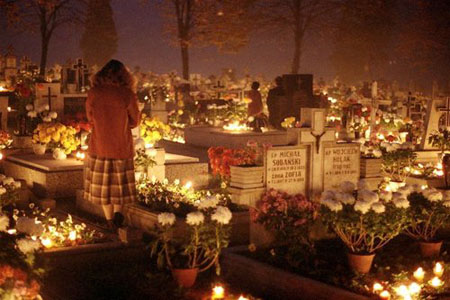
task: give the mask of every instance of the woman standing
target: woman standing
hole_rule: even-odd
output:
[[[89,91],[86,106],[87,117],[92,126],[92,131],[89,143],[88,157],[86,162],[85,179],[85,199],[102,206],[109,228],[113,229],[118,220],[124,217],[121,213],[124,204],[134,202],[136,198],[134,163],[134,148],[131,130],[140,123],[140,112],[138,108],[138,101],[134,89],[134,80],[132,76],[122,63],[116,60],[111,60],[93,77],[93,88]]]

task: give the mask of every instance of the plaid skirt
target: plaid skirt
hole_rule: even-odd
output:
[[[110,204],[117,205],[121,205],[136,201],[136,193],[135,178],[134,163],[133,159],[113,159],[97,158],[88,156],[85,163],[84,198],[92,203],[100,205],[106,205]]]

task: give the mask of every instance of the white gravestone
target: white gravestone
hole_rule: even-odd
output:
[[[450,126],[450,97],[445,98],[447,99],[431,100],[429,101],[427,107],[427,114],[425,120],[425,130],[423,138],[421,142],[420,148],[426,150],[437,150],[428,142],[428,138],[430,135],[432,133],[439,130],[439,123],[442,117],[444,122],[441,125],[448,127]]]
[[[266,152],[266,183],[267,189],[273,188],[279,190],[292,194],[298,194],[296,193],[306,194],[307,190],[308,167],[309,163],[308,159],[309,155],[309,151],[308,147],[294,146],[288,146],[284,147],[275,147],[269,148]]]
[[[324,190],[335,188],[345,181],[349,181],[354,183],[358,182],[360,175],[360,152],[359,145],[353,144],[335,144],[331,143],[324,146],[323,169],[323,186]]]
[[[61,93],[61,83],[37,83],[35,87],[36,93],[35,105],[35,109],[36,109],[45,105],[49,105],[50,111],[54,111],[58,113],[58,116],[62,116],[64,107],[63,99]]]

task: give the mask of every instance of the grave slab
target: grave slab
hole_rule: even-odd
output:
[[[25,180],[28,186],[37,197],[44,198],[55,198],[74,197],[77,189],[83,188],[83,163],[73,158],[69,158],[66,160],[54,160],[51,154],[47,154],[42,156],[38,156],[33,154],[15,154],[7,157],[3,164],[4,172],[9,176],[19,179]]]
[[[294,144],[296,135],[295,131],[270,131],[263,133],[247,131],[239,132],[224,131],[223,129],[207,127],[190,127],[185,129],[185,138],[186,144],[208,148],[211,147],[223,146],[233,148],[237,148],[246,146],[248,141],[254,141],[260,144],[285,145]]]

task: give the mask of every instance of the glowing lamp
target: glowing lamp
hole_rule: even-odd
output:
[[[420,282],[423,281],[425,273],[422,267],[419,267],[413,274],[414,278]]]
[[[444,270],[442,264],[438,262],[433,269],[433,273],[438,277],[441,277],[443,274]]]
[[[415,283],[411,283],[408,288],[410,294],[415,295],[420,293],[421,289],[420,285],[414,282]]]
[[[11,107],[8,106],[7,109],[8,112],[11,112],[12,108],[11,110]]]
[[[78,151],[75,156],[77,160],[84,160],[85,158],[85,153],[80,151]]]
[[[213,292],[212,299],[222,299],[224,298],[225,292],[224,288],[221,286],[216,286],[213,288]]]
[[[380,299],[385,300],[389,300],[391,295],[390,294],[388,291],[385,290],[381,292],[379,296],[380,296]]]
[[[69,234],[69,240],[74,241],[77,239],[77,235],[76,231],[71,231]]]
[[[373,292],[376,293],[381,292],[383,290],[383,286],[379,283],[374,283],[373,288]]]
[[[51,239],[48,238],[45,238],[41,239],[41,241],[42,245],[46,248],[51,248],[53,244],[52,240],[51,242]]]
[[[432,287],[437,288],[441,287],[441,286],[445,283],[437,277],[434,277],[433,279],[429,281],[429,283]]]

